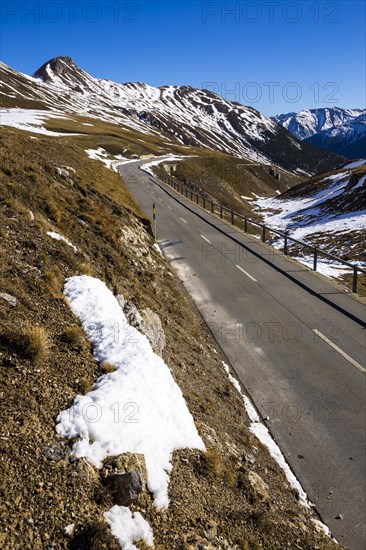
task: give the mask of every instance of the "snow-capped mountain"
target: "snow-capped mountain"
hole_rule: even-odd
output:
[[[316,134],[345,124],[356,119],[361,115],[366,115],[366,110],[358,109],[324,108],[316,109],[303,110],[297,113],[293,112],[285,114],[277,115],[271,118],[287,129],[296,137],[301,140],[307,139]]]
[[[339,163],[340,159],[296,139],[284,128],[252,108],[228,101],[209,91],[196,89],[189,86],[163,86],[156,88],[143,83],[128,83],[120,84],[107,80],[94,78],[80,68],[68,57],[58,57],[47,62],[30,77],[1,64],[1,80],[2,106],[10,108],[22,108],[45,109],[57,112],[75,113],[108,121],[147,134],[159,135],[167,142],[216,150],[261,163],[273,163],[291,171],[298,169],[313,173]]]
[[[317,146],[345,156],[351,159],[355,158],[366,157],[366,110],[365,113],[352,120],[342,125],[333,127],[327,130],[325,130],[305,140]]]
[[[364,148],[366,132],[366,109],[351,109],[329,108],[316,109],[304,110],[298,113],[289,113],[275,116],[271,118],[290,131],[294,136],[301,140],[305,140],[309,143],[337,153],[348,158],[359,158],[366,155],[366,148]]]

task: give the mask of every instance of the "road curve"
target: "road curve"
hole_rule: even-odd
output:
[[[324,522],[328,525],[338,542],[354,550],[362,550],[366,547],[365,526],[366,493],[365,478],[365,325],[365,304],[353,295],[340,291],[336,285],[250,236],[241,232],[192,203],[139,169],[141,162],[119,166],[119,171],[131,193],[146,213],[152,216],[152,204],[156,203],[157,221],[157,239],[163,251],[195,301],[202,315],[295,473]]]

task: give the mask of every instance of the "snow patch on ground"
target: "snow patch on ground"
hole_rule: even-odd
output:
[[[136,541],[144,541],[148,546],[153,547],[153,534],[150,525],[142,516],[139,512],[132,513],[128,507],[114,505],[109,511],[104,513],[104,517],[110,526],[112,533],[119,541],[122,550],[137,550],[137,547],[133,543]]]
[[[90,392],[83,396],[77,396],[69,409],[61,412],[58,417],[57,433],[69,438],[80,438],[73,446],[73,454],[78,457],[85,457],[90,463],[99,468],[106,457],[129,452],[145,454],[148,478],[148,489],[153,493],[156,508],[168,507],[168,486],[172,452],[177,449],[189,448],[206,449],[198,433],[181,391],[164,361],[154,353],[147,338],[129,325],[118,301],[102,281],[88,276],[74,276],[66,281],[64,293],[73,311],[80,321],[93,346],[95,359],[101,364],[108,363],[115,366],[116,370],[99,378]]]
[[[172,154],[163,157],[155,160],[151,162],[144,164],[140,166],[140,169],[153,176],[154,176],[153,172],[151,168],[154,166],[158,166],[160,164],[164,162],[168,162],[176,160],[180,160],[190,157],[188,156],[176,156]]]
[[[110,158],[110,156],[103,148],[99,147],[98,149],[89,149],[85,151],[89,158],[95,160],[102,162],[108,168],[116,172],[118,171],[118,165],[125,164],[129,162],[135,162],[135,160],[131,160],[127,159],[121,155],[116,155]]]
[[[81,135],[83,134],[71,133],[55,132],[47,130],[43,127],[44,122],[49,119],[68,119],[67,115],[63,115],[55,112],[29,109],[0,109],[0,125],[8,126],[29,132],[51,136],[70,136]]]
[[[330,277],[336,278],[352,272],[352,268],[347,268],[346,266],[335,261],[334,262],[323,259],[324,260],[318,260],[317,265],[317,272],[318,272],[325,276]],[[298,257],[294,256],[294,259],[305,265],[312,270],[313,268],[313,261],[314,261],[312,256],[304,256]]]
[[[69,246],[73,248],[75,253],[78,251],[77,247],[75,246],[68,240],[64,237],[57,233],[56,232],[48,231],[47,234],[50,237],[55,240],[64,242]]]

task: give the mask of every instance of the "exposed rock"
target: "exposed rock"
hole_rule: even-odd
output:
[[[75,524],[73,523],[68,525],[64,528],[64,534],[71,537],[74,533],[75,529]]]
[[[69,178],[70,174],[69,171],[66,170],[61,168],[56,167],[56,172],[57,170],[58,175],[64,179],[65,179]]]
[[[64,447],[58,446],[52,446],[48,445],[43,449],[42,454],[49,459],[53,460],[58,461],[62,460],[66,458],[69,451],[67,453],[67,451]]]
[[[158,315],[150,309],[146,308],[141,311],[143,320],[143,325],[142,330],[149,340],[155,353],[161,356],[166,344],[165,334],[162,325],[161,321]]]
[[[135,328],[139,330],[143,330],[143,320],[137,308],[131,301],[127,301],[124,305],[123,310],[129,324]]]
[[[1,291],[0,295],[0,299],[1,298],[8,302],[11,306],[15,307],[17,303],[17,298],[7,293],[2,293]]]
[[[155,353],[161,356],[166,344],[165,334],[159,316],[149,308],[143,309],[140,313],[133,302],[125,300],[122,294],[117,295],[117,297],[119,304],[123,310],[129,324],[133,327],[142,332],[149,340]]]
[[[267,486],[263,480],[256,472],[252,471],[251,470],[248,474],[248,478],[251,486],[256,495],[260,500],[265,501],[269,500],[269,494],[267,490]]]
[[[89,462],[84,458],[79,458],[76,463],[76,472],[80,478],[88,483],[92,482],[97,483],[99,480],[99,474]]]
[[[111,475],[107,478],[106,483],[112,494],[114,503],[123,506],[128,506],[137,499],[142,492],[142,481],[140,473],[136,470],[134,471],[122,474],[115,474]]]
[[[135,471],[139,472],[141,478],[142,486],[142,490],[145,491],[147,482],[147,474],[145,458],[144,454],[132,453],[125,453],[115,457],[107,459],[107,461],[105,462],[102,474],[105,478],[110,476],[114,474],[122,474],[131,472]]]
[[[66,170],[70,173],[71,172],[72,174],[76,174],[76,170],[72,167],[68,166],[63,166],[62,168]]]

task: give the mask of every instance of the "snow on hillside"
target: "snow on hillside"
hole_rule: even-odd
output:
[[[112,533],[119,541],[122,550],[139,550],[132,542],[139,541],[144,541],[148,547],[154,547],[153,540],[153,534],[149,523],[143,518],[139,512],[132,513],[128,507],[115,505],[111,509],[104,513],[104,517],[110,526]]]
[[[0,87],[4,105],[19,107],[33,102],[53,111],[72,113],[114,123],[125,128],[149,135],[164,137],[163,141],[188,146],[196,146],[220,151],[260,163],[275,163],[286,169],[302,168],[313,173],[322,165],[333,161],[306,144],[300,144],[274,121],[254,109],[225,99],[210,91],[197,89],[187,86],[163,86],[156,88],[140,82],[120,84],[92,77],[75,65],[69,57],[52,59],[42,66],[31,79],[3,64],[1,68],[2,77]],[[283,150],[287,151],[288,155],[283,155]]]
[[[34,133],[52,136],[61,136],[82,135],[80,134],[60,133],[47,130],[43,126],[46,121],[50,119],[68,119],[66,115],[56,111],[33,110],[29,109],[0,109],[0,125],[9,126]]]
[[[320,180],[310,186],[308,191],[305,183],[297,193],[295,188],[283,196],[270,198],[266,198],[255,201],[255,210],[261,213],[265,221],[270,227],[284,231],[287,230],[290,236],[301,241],[315,244],[319,238],[323,244],[328,239],[328,246],[323,247],[326,251],[336,253],[341,257],[343,251],[347,253],[352,247],[352,241],[360,241],[366,227],[366,204],[364,200],[364,196],[366,189],[366,175],[360,175],[352,184],[351,172],[345,168],[354,168],[362,165],[366,160],[344,166],[344,170]],[[347,267],[320,258],[319,265],[319,271],[326,275],[339,276],[350,271]],[[340,247],[334,251],[334,244],[338,236],[342,238],[349,233],[349,246],[344,248]],[[298,258],[301,262],[311,267],[313,262],[312,257],[304,255]],[[274,239],[273,245],[279,248],[283,246],[283,239]],[[364,266],[362,262],[354,262]]]
[[[108,168],[116,172],[118,171],[118,166],[132,162],[136,162],[136,159],[131,160],[126,158],[121,155],[112,155],[108,154],[106,150],[101,147],[97,149],[88,149],[85,151],[88,157],[93,160],[97,160],[101,162]]]
[[[189,156],[179,156],[171,154],[168,155],[161,158],[155,159],[150,162],[144,164],[140,166],[140,169],[145,172],[153,176],[154,174],[151,168],[165,162],[170,162],[176,160],[178,161],[187,158],[189,158]]]
[[[102,364],[107,363],[115,366],[116,370],[99,378],[90,392],[83,396],[77,396],[69,409],[62,411],[58,417],[57,432],[70,439],[79,438],[73,446],[73,454],[78,457],[85,457],[90,463],[99,468],[106,457],[129,452],[145,454],[148,478],[148,488],[153,494],[156,508],[168,507],[168,486],[172,452],[176,449],[189,448],[204,449],[204,445],[198,433],[181,391],[174,380],[169,369],[162,359],[154,353],[147,338],[129,325],[117,300],[102,281],[88,276],[75,276],[66,281],[64,293],[72,309],[81,322],[94,348],[95,359]]]

